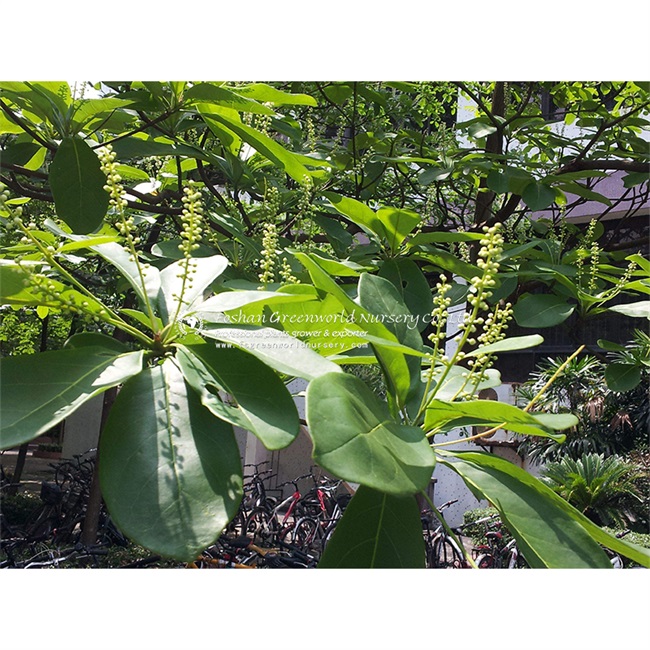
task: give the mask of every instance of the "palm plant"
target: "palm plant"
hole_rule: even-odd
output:
[[[605,457],[593,452],[576,459],[565,457],[558,462],[549,462],[542,472],[542,480],[559,495],[600,526],[630,526],[644,519],[644,508],[647,508],[647,495],[643,495],[638,484],[641,474],[635,465],[618,456]]]
[[[561,445],[550,439],[528,439],[521,442],[519,451],[534,462],[557,461],[566,456],[576,460],[586,454],[622,455],[641,447],[647,440],[650,411],[648,407],[648,385],[650,376],[643,361],[643,340],[635,340],[625,348],[617,344],[617,354],[636,355],[639,369],[639,383],[632,388],[621,392],[611,389],[606,382],[608,370],[617,362],[608,365],[592,356],[588,355],[571,360],[538,402],[539,409],[552,413],[570,412],[577,416],[579,421],[577,426],[567,432],[566,441]],[[533,373],[530,380],[519,387],[518,397],[526,403],[547,383],[564,361],[560,358],[548,358],[539,365],[537,372]],[[631,356],[627,356],[626,364],[632,365]]]

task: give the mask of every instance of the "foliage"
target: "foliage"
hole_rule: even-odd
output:
[[[534,461],[557,460],[566,456],[576,459],[586,453],[623,454],[647,444],[648,418],[648,392],[650,385],[650,375],[647,370],[647,348],[645,332],[637,331],[636,340],[611,353],[625,359],[625,365],[639,369],[637,381],[621,387],[620,380],[611,387],[613,379],[608,382],[608,376],[613,364],[604,362],[590,355],[575,358],[568,363],[538,403],[543,410],[553,413],[570,412],[576,414],[579,421],[576,427],[567,432],[567,438],[561,446],[552,441],[532,439],[522,440],[519,449]],[[560,358],[549,358],[539,364],[538,369],[527,382],[520,386],[518,393],[520,397],[527,400],[544,386],[565,361]]]
[[[641,475],[633,464],[617,456],[610,456],[606,458],[602,455],[586,454],[576,460],[566,457],[557,462],[549,462],[542,471],[542,480],[561,496],[600,526],[627,526],[638,523],[639,514],[647,509],[647,496],[642,493],[637,483]],[[645,512],[644,518],[647,522],[647,512]]]
[[[566,225],[564,218],[585,201],[596,200],[613,209],[625,198],[599,195],[596,184],[608,170],[623,171],[626,188],[640,196],[647,192],[646,148],[637,132],[647,126],[648,91],[635,83],[385,83],[339,82],[280,83],[128,82],[70,86],[63,82],[0,82],[0,217],[4,231],[0,277],[3,306],[43,309],[75,319],[75,332],[60,350],[2,358],[2,448],[22,444],[63,419],[93,396],[120,387],[101,435],[99,472],[103,496],[116,523],[131,538],[159,554],[189,561],[216,539],[236,511],[242,492],[241,464],[232,426],[245,426],[270,449],[286,448],[297,435],[300,421],[284,382],[293,377],[308,379],[307,418],[316,461],[337,476],[362,484],[331,541],[326,566],[423,566],[420,523],[408,504],[426,487],[437,461],[457,472],[472,491],[493,502],[532,566],[609,566],[600,543],[648,565],[648,554],[604,533],[542,483],[511,464],[486,454],[446,452],[446,433],[459,426],[507,427],[524,435],[559,440],[576,421],[573,415],[540,411],[541,390],[522,409],[474,399],[479,390],[501,382],[493,366],[495,354],[539,345],[539,335],[506,338],[508,323],[529,308],[544,308],[536,326],[554,326],[575,311],[582,317],[608,309],[615,297],[633,296],[622,308],[633,317],[645,316],[648,269],[637,250],[616,252],[595,225],[583,236]],[[579,123],[584,136],[568,135],[544,118],[533,99],[545,93],[560,107],[566,124]],[[340,366],[376,364],[386,391],[377,393]],[[452,114],[457,94],[472,101],[476,114],[455,126]],[[466,306],[457,334],[446,327],[453,305]],[[366,521],[364,543],[352,556],[348,552],[359,532],[354,521]],[[574,269],[589,244],[582,277]],[[389,548],[395,539],[403,540],[397,555]],[[548,220],[527,220],[543,210]]]
[[[476,521],[491,517],[498,518],[498,509],[491,507],[486,508],[479,508],[467,510],[463,514],[463,533],[470,537],[474,546],[487,545],[489,541],[485,535],[490,529],[487,523],[475,524]],[[512,538],[511,534],[501,525],[500,530],[506,539],[506,543]]]
[[[28,522],[33,513],[43,504],[37,495],[30,492],[26,492],[13,495],[4,495],[0,501],[0,511],[4,519],[9,526],[19,528]]]

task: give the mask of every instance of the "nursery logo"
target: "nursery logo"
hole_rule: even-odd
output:
[[[183,336],[191,332],[199,334],[203,331],[204,323],[201,317],[196,315],[192,315],[181,319],[177,322],[178,328],[180,332]]]

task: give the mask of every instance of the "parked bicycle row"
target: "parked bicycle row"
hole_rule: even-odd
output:
[[[226,538],[247,537],[266,548],[288,546],[312,557],[319,558],[351,497],[341,480],[335,480],[321,474],[313,468],[311,472],[271,487],[275,475],[271,469],[266,469],[267,463],[244,466],[248,472],[245,476],[244,495],[239,511],[226,531]],[[292,488],[289,495],[283,498],[285,487]]]
[[[528,566],[514,539],[507,532],[497,514],[488,516],[452,529],[444,522],[442,512],[458,501],[451,500],[438,507],[439,519],[430,511],[423,512],[421,517],[426,551],[426,567],[431,568],[442,568],[451,569],[476,567],[481,569],[490,568],[524,568]],[[466,547],[466,540],[470,539],[470,529],[475,537],[480,529],[483,542]]]

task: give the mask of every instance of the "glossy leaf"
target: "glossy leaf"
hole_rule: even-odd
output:
[[[225,291],[209,298],[201,303],[195,304],[195,311],[200,317],[209,322],[221,322],[224,312],[232,311],[252,304],[261,303],[267,305],[282,303],[304,302],[314,300],[316,296],[303,294],[291,294],[282,292],[243,290],[241,291]]]
[[[294,401],[284,384],[273,370],[255,357],[235,347],[223,347],[207,343],[202,345],[178,346],[177,360],[186,380],[200,396],[202,404],[218,417],[252,432],[271,450],[284,448],[292,442],[299,432],[300,422]],[[219,391],[225,392],[227,396],[220,396]]]
[[[103,188],[107,180],[101,169],[99,159],[85,141],[79,138],[64,138],[59,147],[50,166],[49,179],[57,214],[75,233],[84,234],[92,232],[100,226],[107,211],[109,200],[108,194]]]
[[[129,347],[124,343],[113,337],[97,332],[80,332],[70,337],[64,344],[64,349],[71,349],[93,347],[100,347],[115,351],[118,354],[129,352]]]
[[[354,482],[398,496],[413,494],[426,488],[430,480],[434,464],[434,456],[421,428],[400,424],[392,419],[385,404],[379,400],[361,380],[349,374],[340,373],[325,375],[312,381],[307,389],[306,410],[310,433],[314,443],[313,458],[323,468],[346,480]]]
[[[522,193],[522,199],[532,211],[538,211],[543,210],[551,206],[555,201],[555,193],[553,189],[542,183],[535,181],[533,181],[526,186]]]
[[[389,280],[397,290],[410,313],[417,317],[417,328],[421,333],[428,326],[433,305],[433,298],[431,289],[428,282],[415,262],[407,258],[398,258],[394,260],[388,260],[380,267],[378,275]]]
[[[447,252],[432,247],[428,249],[416,251],[412,253],[412,258],[429,262],[443,270],[460,276],[468,280],[474,277],[481,275],[481,271],[475,266],[466,262]]]
[[[629,303],[617,305],[610,307],[609,310],[626,315],[627,316],[637,318],[645,318],[650,319],[650,299],[633,303]]]
[[[327,360],[301,341],[288,335],[283,331],[270,328],[251,326],[241,326],[236,328],[226,327],[206,327],[201,330],[203,336],[232,344],[248,352],[279,372],[292,376],[311,380],[324,374],[334,372],[341,372],[340,368],[335,364]]]
[[[370,315],[380,319],[379,323],[395,336],[398,342],[417,351],[422,351],[422,339],[417,328],[417,320],[407,309],[393,284],[387,280],[378,276],[364,273],[359,280],[359,303]],[[393,393],[401,404],[407,404],[410,399],[420,400],[421,396],[420,391],[423,387],[420,376],[420,359],[409,355],[405,357],[402,352],[389,348],[375,345],[377,355],[381,362],[389,383],[394,387]],[[384,338],[371,319],[371,326],[365,326],[370,334]],[[364,326],[362,321],[359,325]]]
[[[537,328],[551,327],[559,324],[563,322],[573,313],[575,306],[567,303],[562,297],[552,294],[525,294],[514,306],[514,317],[518,325],[522,327]]]
[[[319,568],[398,568],[409,569],[424,568],[425,558],[425,549],[419,510],[415,497],[399,497],[361,486],[352,498],[326,547],[319,564]]]
[[[545,416],[561,416],[556,418],[543,417],[539,418],[512,405],[495,401],[481,400],[458,402],[445,402],[438,400],[433,400],[426,410],[424,426],[426,431],[442,428],[448,429],[457,426],[479,425],[484,426],[500,426],[505,429],[518,433],[552,438],[559,442],[564,442],[565,436],[561,434],[556,434],[554,430],[562,430],[576,425],[578,421],[575,416],[568,414],[541,414]]]
[[[236,512],[242,495],[241,463],[237,443],[230,425],[215,417],[201,405],[199,398],[184,380],[182,374],[170,358],[160,365],[147,369],[126,383],[116,398],[100,441],[100,478],[103,496],[112,518],[126,536],[156,553],[185,561],[193,560],[204,548],[213,543]]]
[[[209,117],[235,133],[244,141],[251,145],[255,150],[276,164],[297,182],[303,182],[305,176],[311,176],[310,171],[289,151],[276,141],[257,130],[246,125],[242,121],[225,114],[216,113],[210,113]]]
[[[438,461],[458,473],[477,496],[487,499],[498,509],[504,523],[516,539],[519,547],[530,566],[534,568],[611,568],[610,560],[582,524],[582,516],[544,484],[524,470],[497,456],[476,452],[438,452]]]
[[[333,192],[325,191],[323,195],[339,213],[346,217],[357,225],[381,238],[388,237],[383,224],[376,213],[364,203],[351,198],[340,195]]]
[[[409,233],[421,222],[421,218],[417,213],[410,210],[401,209],[390,207],[385,207],[378,210],[376,215],[382,224],[386,233],[391,250],[396,251]]]
[[[178,320],[193,312],[196,304],[203,302],[203,293],[223,272],[229,264],[228,259],[221,255],[214,255],[210,257],[193,258],[190,273],[186,272],[186,263],[184,259],[173,263],[163,269],[160,273],[160,278],[162,298],[158,301],[162,319],[166,325],[173,319]]]
[[[0,359],[0,402],[2,406],[2,419],[0,423],[1,449],[11,448],[33,439],[64,419],[91,398],[122,382],[141,371],[143,360],[143,351],[118,353],[114,350],[96,346],[47,352],[31,355],[8,357]]]
[[[627,363],[613,362],[606,367],[605,374],[605,380],[609,389],[616,392],[625,392],[636,388],[641,381],[641,371],[639,366]]]
[[[541,344],[544,340],[542,336],[538,335],[530,335],[528,336],[512,337],[504,339],[495,343],[482,346],[465,354],[466,357],[470,357],[487,354],[493,354],[531,348]]]
[[[303,94],[288,93],[275,88],[267,84],[259,83],[254,83],[235,88],[237,94],[254,99],[259,102],[268,102],[277,105],[298,105],[317,106],[317,101],[309,95]]]

